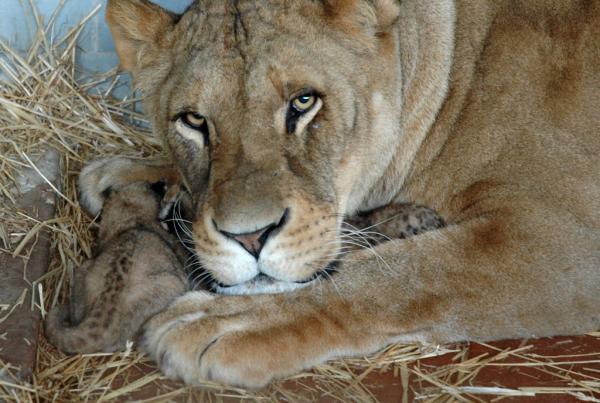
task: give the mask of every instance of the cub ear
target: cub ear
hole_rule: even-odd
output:
[[[399,0],[323,0],[326,12],[328,16],[339,22],[352,25],[365,27],[374,28],[376,33],[381,33],[387,31],[398,18],[400,13]]]
[[[141,66],[144,53],[166,47],[165,40],[166,34],[172,30],[177,20],[178,16],[146,0],[108,0],[106,19],[113,37],[122,68],[136,75]]]

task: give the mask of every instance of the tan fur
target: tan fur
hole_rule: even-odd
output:
[[[585,332],[600,327],[600,157],[600,1],[403,0],[397,8],[393,0],[287,1],[264,0],[196,2],[178,21],[156,17],[153,32],[165,33],[141,44],[117,34],[118,48],[137,47],[136,59],[122,51],[122,65],[130,67],[146,96],[146,108],[157,132],[161,133],[197,205],[193,230],[200,260],[218,281],[243,287],[260,271],[283,284],[294,284],[319,272],[340,251],[340,217],[394,203],[414,202],[432,207],[446,219],[448,226],[405,240],[388,241],[369,251],[359,251],[342,261],[331,281],[314,281],[299,291],[270,296],[218,297],[190,294],[148,324],[146,346],[168,375],[193,383],[202,377],[252,388],[336,356],[366,354],[394,341],[452,341],[544,336]],[[309,86],[323,95],[319,111],[296,133],[287,133],[285,125],[288,105],[297,92]],[[286,209],[290,213],[284,227],[266,243],[258,263],[221,232],[248,233],[279,221]],[[118,21],[126,20],[149,26],[140,0],[110,0],[112,32],[137,30]],[[209,121],[209,148],[185,139],[176,122],[179,112],[191,109]],[[104,171],[119,181],[122,173],[108,164]]]
[[[87,261],[75,271],[69,305],[56,306],[50,311],[46,321],[46,335],[52,343],[65,352],[80,353],[109,352],[125,348],[127,341],[134,342],[141,327],[151,316],[164,309],[177,297],[185,293],[187,286],[181,260],[184,256],[178,256],[174,249],[175,241],[167,231],[163,230],[158,221],[158,196],[144,183],[134,183],[112,192],[105,202],[99,234],[98,254],[94,259]]]

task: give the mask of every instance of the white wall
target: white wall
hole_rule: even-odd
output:
[[[109,30],[104,21],[104,11],[107,0],[64,0],[64,5],[56,21],[57,35],[65,32],[93,10],[98,4],[102,4],[102,8],[95,18],[91,20],[80,38],[79,46],[81,50],[78,56],[78,63],[91,72],[104,72],[116,66],[118,62]],[[0,39],[10,44],[13,48],[22,49],[27,49],[32,37],[35,25],[32,12],[29,4],[30,0],[0,0]],[[31,0],[31,1],[47,21],[62,0]],[[192,0],[152,0],[157,4],[176,12],[182,12]]]

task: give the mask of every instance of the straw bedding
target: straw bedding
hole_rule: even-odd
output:
[[[0,251],[27,259],[30,249],[29,243],[41,229],[50,231],[52,239],[52,260],[46,275],[31,285],[27,295],[37,295],[44,303],[30,303],[44,315],[50,307],[65,300],[73,271],[92,251],[95,226],[92,218],[82,212],[77,201],[76,176],[85,161],[101,156],[118,154],[135,158],[155,157],[161,154],[161,141],[145,128],[143,117],[134,111],[138,99],[117,100],[110,95],[120,81],[115,70],[84,84],[74,62],[77,49],[77,39],[90,15],[61,38],[52,38],[54,16],[43,23],[32,5],[38,25],[38,32],[27,54],[19,54],[0,41],[0,70],[10,79],[0,83]],[[485,353],[472,357],[470,345],[444,347],[434,346],[394,345],[369,358],[338,360],[270,386],[259,392],[231,389],[209,383],[191,389],[164,379],[152,362],[136,350],[113,354],[65,356],[50,345],[40,335],[33,380],[25,382],[12,377],[13,369],[0,361],[0,401],[83,401],[134,400],[221,401],[237,398],[265,401],[312,401],[318,397],[333,401],[375,401],[381,398],[389,400],[376,385],[382,377],[395,384],[394,401],[417,399],[428,401],[462,400],[470,401],[519,396],[548,396],[598,401],[600,394],[600,349],[594,353],[548,356],[535,355],[530,344],[505,347],[488,346]],[[18,210],[14,204],[17,173],[24,168],[33,168],[38,157],[48,149],[58,150],[63,180],[56,189],[58,199],[56,217],[42,224]],[[526,369],[550,379],[551,388],[539,386],[537,382],[507,388],[494,383],[478,384],[478,374],[492,366]],[[0,321],[11,310],[13,302],[0,301]],[[445,365],[430,365],[426,358],[445,355]],[[95,86],[102,82],[106,89],[101,93]],[[600,334],[587,336],[597,341]]]

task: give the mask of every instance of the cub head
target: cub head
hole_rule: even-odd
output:
[[[224,293],[274,292],[302,287],[331,270],[345,245],[339,231],[343,215],[357,211],[390,162],[398,143],[397,129],[402,94],[395,28],[398,10],[395,0],[206,0],[194,2],[183,15],[172,14],[145,0],[109,0],[107,17],[123,67],[132,73],[137,86],[144,92],[146,112],[156,132],[162,136],[195,201],[193,235],[199,259],[215,280],[217,290]]]
[[[109,188],[105,190],[103,196],[105,200],[103,205],[100,225],[99,236],[101,241],[108,240],[117,234],[126,229],[132,228],[141,223],[146,223],[152,225],[156,225],[160,207],[161,195],[154,189],[157,187],[145,182],[134,182],[132,183],[115,189]]]

